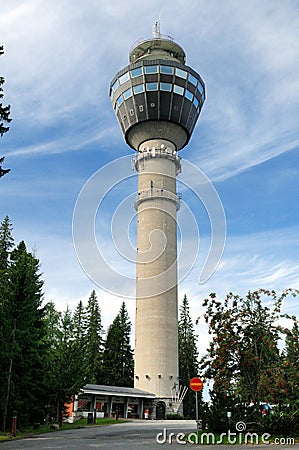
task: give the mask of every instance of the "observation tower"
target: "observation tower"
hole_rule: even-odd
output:
[[[134,159],[134,167],[138,173],[138,194],[134,205],[137,212],[136,304],[134,386],[139,389],[154,393],[157,399],[152,412],[153,417],[163,418],[166,412],[176,412],[180,396],[178,365],[178,309],[177,286],[177,212],[180,206],[180,198],[176,189],[176,177],[181,171],[181,159],[178,152],[188,144],[205,99],[205,85],[198,73],[186,64],[186,56],[184,50],[168,36],[162,35],[160,31],[160,23],[156,21],[153,31],[153,38],[141,40],[134,44],[129,55],[130,64],[118,72],[112,80],[110,88],[110,98],[125,140],[137,153]]]

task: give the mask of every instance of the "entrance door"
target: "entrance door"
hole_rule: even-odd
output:
[[[158,402],[156,406],[156,419],[165,419],[165,409],[166,411],[165,403],[163,402]]]

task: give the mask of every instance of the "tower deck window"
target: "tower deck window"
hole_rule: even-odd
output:
[[[130,71],[131,77],[132,78],[133,78],[143,75],[143,69],[142,67],[138,67],[138,68],[133,69]]]
[[[194,105],[197,109],[199,104],[199,103],[196,97],[194,97],[193,102]]]
[[[135,86],[134,85],[133,90],[134,94],[138,94],[143,92],[145,91],[145,87],[144,84],[140,84]]]
[[[122,95],[120,95],[117,100],[116,103],[117,107],[120,107],[121,106],[123,102],[123,98]]]
[[[160,82],[160,90],[163,91],[171,92],[172,88],[172,84],[163,82]]]
[[[170,66],[162,66],[164,65],[160,66],[160,73],[166,74],[173,75],[174,71],[174,68]]]
[[[203,93],[203,87],[200,82],[199,84],[198,82],[198,90],[202,95]]]
[[[126,73],[122,75],[119,79],[119,83],[122,84],[129,80],[129,74],[127,71]]]
[[[113,92],[114,93],[115,93],[119,86],[119,82],[117,79],[112,86],[111,88]]]
[[[154,66],[145,66],[145,74],[149,74],[158,73],[158,66],[156,65],[152,65]]]
[[[123,93],[123,96],[125,100],[131,97],[132,95],[132,89],[130,88]]]
[[[180,86],[176,85],[174,85],[173,89],[174,93],[181,95],[184,95],[184,88]]]
[[[156,82],[152,82],[154,83],[146,83],[146,90],[149,91],[153,91],[158,90],[158,83]]]
[[[189,82],[195,86],[197,86],[197,84],[198,80],[191,74],[190,73],[188,78]]]
[[[186,90],[185,92],[185,96],[188,100],[192,101],[193,97],[193,95],[190,91]]]
[[[182,70],[183,69],[176,68],[175,73],[175,75],[181,78],[186,79],[187,79],[187,75],[188,75],[186,71]]]

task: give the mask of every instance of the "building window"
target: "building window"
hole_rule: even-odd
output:
[[[127,71],[126,73],[122,75],[119,79],[119,83],[122,84],[129,80],[129,74]]]
[[[123,101],[122,95],[120,95],[116,101],[117,108],[118,107],[120,107],[122,105]]]
[[[158,83],[156,82],[152,82],[154,83],[146,83],[146,90],[149,91],[153,91],[158,90]]]
[[[174,93],[181,95],[184,95],[184,88],[180,86],[176,85],[174,85],[173,89]]]
[[[119,86],[119,82],[117,79],[112,86],[111,88],[113,92],[114,93],[115,93]]]
[[[136,78],[134,77],[141,76],[143,73],[143,68],[141,67],[139,67],[134,69],[133,68],[130,72],[131,76],[131,78]]]
[[[140,105],[139,107],[139,111],[142,112],[143,112],[144,108],[143,105]]]
[[[187,75],[188,75],[186,71],[182,70],[183,69],[176,68],[175,72],[176,76],[181,77],[179,78],[187,79]]]
[[[171,92],[172,88],[172,84],[163,82],[160,82],[160,90],[162,91],[166,91]]]
[[[124,100],[125,100],[131,97],[132,95],[132,89],[130,88],[123,93]]]
[[[130,116],[134,116],[134,111],[135,110],[131,109],[129,110]]]
[[[152,65],[154,66],[146,66],[144,67],[145,71],[145,74],[149,74],[158,73],[158,66],[156,65]]]
[[[199,103],[196,97],[194,97],[193,102],[194,105],[197,109],[199,104]]]
[[[134,94],[136,94],[144,92],[145,89],[144,84],[141,84],[134,86],[133,89]]]
[[[189,82],[195,86],[197,85],[198,80],[191,74],[190,73],[188,78]]]
[[[156,103],[150,103],[151,108],[152,107],[155,107],[156,105]]]
[[[174,71],[174,67],[168,66],[160,66],[160,73],[166,74],[173,75]]]
[[[185,93],[185,97],[189,100],[192,101],[193,97],[193,94],[189,91],[186,89]]]
[[[198,90],[202,95],[203,93],[203,87],[200,82],[199,84],[198,82]]]

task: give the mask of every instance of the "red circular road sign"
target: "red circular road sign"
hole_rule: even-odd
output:
[[[195,377],[190,380],[190,388],[194,391],[198,391],[202,390],[203,384],[202,380],[199,378]]]

